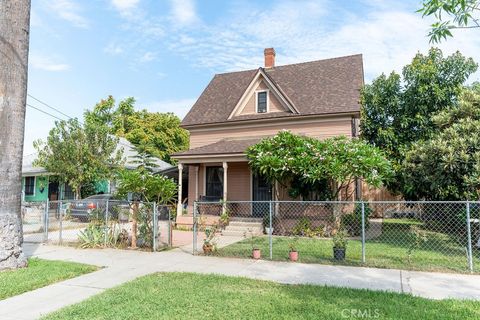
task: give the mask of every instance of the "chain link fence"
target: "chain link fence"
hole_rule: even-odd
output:
[[[81,200],[49,201],[41,203],[26,203],[22,205],[22,214],[24,242],[31,243],[50,243],[64,245],[72,245],[87,248],[109,247],[116,248],[138,248],[155,251],[171,247],[172,219],[173,206],[159,206],[155,203],[132,201],[101,199],[87,199]]]
[[[403,201],[369,202],[315,202],[293,201],[272,201],[268,202],[196,202],[194,206],[193,228],[194,232],[193,253],[235,257],[251,257],[285,261],[290,260],[311,263],[338,264],[429,271],[452,272],[471,272],[480,273],[480,202],[407,202]]]

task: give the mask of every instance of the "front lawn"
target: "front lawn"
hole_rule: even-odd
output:
[[[288,285],[271,282],[224,276],[183,273],[159,273],[139,278],[126,284],[106,291],[85,301],[46,316],[44,319],[120,319],[243,319],[352,319],[358,317],[380,319],[480,319],[480,302],[452,300],[435,301],[402,294],[308,285]]]
[[[28,267],[15,270],[9,270],[0,272],[0,300],[42,287],[46,286],[50,284],[71,278],[97,270],[98,268],[94,266],[77,263],[58,261],[52,261],[35,258],[29,258]]]
[[[425,231],[426,241],[418,243],[418,246],[411,251],[410,258],[408,253],[415,240],[410,232],[410,225],[419,225],[418,221],[403,219],[384,220],[381,235],[366,242],[366,263],[362,264],[361,240],[349,240],[347,248],[346,261],[340,262],[333,260],[331,239],[300,238],[296,246],[299,253],[299,261],[305,263],[337,264],[352,265],[362,265],[371,267],[405,269],[412,270],[469,273],[465,248],[459,245],[456,241],[446,234],[429,231]],[[217,250],[216,254],[220,256],[251,258],[251,240],[247,239]],[[289,244],[292,238],[273,236],[272,260],[288,261]],[[266,236],[256,238],[254,242],[261,250],[263,259],[269,259],[269,242]],[[480,272],[480,254],[476,249],[474,260],[474,272]]]

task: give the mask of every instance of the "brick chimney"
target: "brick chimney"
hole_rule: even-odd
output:
[[[275,52],[274,48],[268,48],[264,49],[265,67],[266,68],[271,68],[275,66]]]

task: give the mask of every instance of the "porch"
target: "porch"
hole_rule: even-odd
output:
[[[188,226],[192,224],[193,206],[195,201],[207,202],[212,204],[205,214],[208,224],[218,221],[218,217],[227,208],[221,204],[227,201],[267,201],[272,200],[272,187],[269,183],[253,174],[249,167],[245,152],[247,148],[259,142],[263,137],[245,139],[233,138],[227,138],[180,153],[174,154],[173,158],[178,160],[179,177],[188,170],[188,192],[185,193],[183,183],[179,180],[178,191],[177,224]],[[251,216],[253,208],[245,212]],[[186,198],[181,195],[186,194]]]

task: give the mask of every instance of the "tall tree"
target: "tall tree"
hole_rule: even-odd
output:
[[[436,20],[431,26],[431,29],[428,35],[431,43],[437,43],[446,38],[453,36],[451,31],[457,29],[476,29],[480,30],[480,0],[424,0],[422,4],[422,8],[418,10],[424,16],[434,16]]]
[[[60,182],[68,183],[74,191],[77,199],[80,198],[82,187],[87,183],[113,177],[115,169],[121,164],[121,148],[118,148],[118,139],[110,134],[106,126],[85,123],[83,126],[77,119],[71,119],[67,121],[57,121],[54,128],[50,132],[46,142],[40,141],[35,141],[34,145],[38,152],[38,157],[33,164],[43,167],[59,179]]]
[[[24,136],[28,67],[30,0],[0,0],[0,182],[0,269],[15,268],[26,266],[26,260],[22,251],[23,238],[22,233],[21,210],[21,170]]]
[[[124,137],[133,144],[149,154],[161,159],[167,162],[171,162],[170,154],[188,149],[189,140],[187,131],[180,127],[180,120],[174,113],[168,113],[150,112],[146,110],[135,110],[135,99],[130,97],[119,102],[118,106],[115,106],[115,99],[110,95],[108,98],[100,101],[92,110],[88,110],[85,114],[86,123],[90,122],[99,125],[106,125],[110,128],[110,132],[115,135],[120,137]]]
[[[403,68],[402,77],[394,72],[388,76],[382,75],[363,88],[361,95],[362,110],[361,115],[361,130],[363,139],[384,150],[392,161],[396,170],[396,178],[391,180],[388,186],[391,191],[405,193],[403,189],[405,185],[402,179],[401,164],[405,157],[406,150],[416,141],[428,139],[438,130],[432,117],[441,111],[450,110],[455,107],[464,84],[468,77],[477,70],[477,64],[470,58],[466,58],[457,52],[445,58],[440,49],[432,48],[427,55],[417,54],[411,63]]]
[[[439,130],[432,139],[419,141],[413,144],[406,154],[405,160],[402,164],[402,170],[406,186],[405,191],[413,197],[429,200],[478,200],[480,195],[480,87],[465,89],[460,98],[460,103],[454,109],[442,112],[432,117]]]

